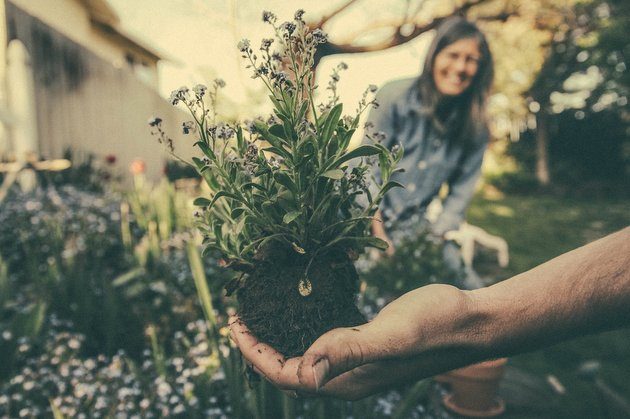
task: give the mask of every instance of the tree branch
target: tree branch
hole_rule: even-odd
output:
[[[358,1],[359,0],[350,0],[337,8],[321,18],[319,22],[308,26],[312,29],[318,28],[322,29],[325,24],[331,19],[335,17],[341,13],[346,9]]]
[[[412,40],[422,34],[434,29],[447,18],[454,15],[465,15],[471,7],[477,6],[490,0],[472,0],[466,2],[457,8],[449,15],[436,18],[429,22],[422,24],[412,23],[414,26],[410,33],[403,35],[400,29],[405,25],[410,24],[410,22],[404,22],[391,25],[393,32],[391,36],[381,41],[366,45],[356,45],[351,42],[339,43],[329,41],[321,45],[318,49],[315,58],[315,67],[322,58],[327,56],[348,53],[355,53],[379,51],[403,44]],[[350,5],[356,2],[356,0],[351,0],[346,3],[320,20],[319,22],[309,25],[312,30],[317,28],[322,29],[322,26],[333,17],[337,16]],[[477,20],[505,20],[514,13],[504,12],[499,14],[480,17]],[[367,28],[361,32],[365,33],[369,28]],[[375,26],[382,26],[382,23]]]

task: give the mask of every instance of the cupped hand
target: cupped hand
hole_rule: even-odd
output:
[[[230,322],[231,334],[246,360],[266,379],[282,390],[303,396],[320,395],[352,400],[359,399],[395,385],[430,376],[467,363],[466,348],[453,342],[465,342],[465,339],[453,340],[469,304],[466,293],[448,285],[430,285],[407,293],[385,307],[371,322],[355,327],[334,329],[324,334],[300,357],[287,359],[279,352],[265,343],[259,342],[238,317],[231,317]],[[453,364],[453,355],[460,361]]]

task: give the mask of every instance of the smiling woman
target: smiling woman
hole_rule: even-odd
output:
[[[441,215],[429,226],[434,236],[442,239],[447,231],[458,230],[474,192],[488,140],[488,133],[485,114],[485,103],[493,76],[492,57],[485,37],[474,24],[462,18],[450,18],[441,25],[429,49],[422,73],[419,77],[391,82],[382,87],[377,97],[381,106],[370,113],[368,120],[376,131],[381,131],[387,135],[386,147],[401,144],[405,152],[399,166],[405,171],[394,175],[407,188],[393,191],[383,201],[381,205],[383,223],[377,222],[372,223],[373,234],[393,244],[387,251],[392,254],[395,247],[408,239],[414,239],[418,232],[428,227],[424,217],[428,205],[437,197],[443,184],[448,185],[448,195],[443,199]],[[445,261],[452,269],[459,270],[462,265],[459,249],[447,241],[444,247]],[[461,288],[477,288],[484,285],[470,267],[464,280],[454,284]]]
[[[433,72],[433,76],[436,87],[444,96],[457,96],[463,93],[471,84],[478,70],[480,57],[479,44],[477,40],[473,38],[462,39],[444,48],[435,58]]]

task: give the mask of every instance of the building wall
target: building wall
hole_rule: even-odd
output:
[[[131,54],[134,58],[134,63],[143,62],[147,64],[145,69],[140,70],[149,75],[141,78],[156,89],[158,85],[157,60],[145,54],[131,43],[125,44],[115,37],[109,36],[92,24],[87,8],[78,0],[0,0],[13,4],[32,16],[37,18],[78,44],[84,46],[95,54],[118,68],[130,66],[126,55]]]
[[[154,179],[161,175],[165,160],[164,150],[150,134],[147,122],[152,115],[160,116],[175,138],[177,144],[186,144],[178,130],[184,117],[183,112],[174,108],[152,88],[142,82],[127,68],[116,68],[107,61],[30,14],[7,2],[5,11],[9,22],[8,39],[20,39],[29,52],[35,86],[36,120],[38,132],[40,154],[46,158],[60,158],[67,148],[82,152],[93,153],[101,157],[111,154],[116,155],[121,169],[125,171],[133,159],[140,158],[146,162],[148,175]],[[179,153],[189,156],[191,147],[180,147]]]

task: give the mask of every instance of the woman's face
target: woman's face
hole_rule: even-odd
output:
[[[436,55],[433,67],[433,77],[436,87],[441,94],[448,96],[457,96],[463,93],[471,84],[478,70],[479,63],[481,56],[479,49],[478,41],[472,37],[465,39],[461,39],[445,47]]]

